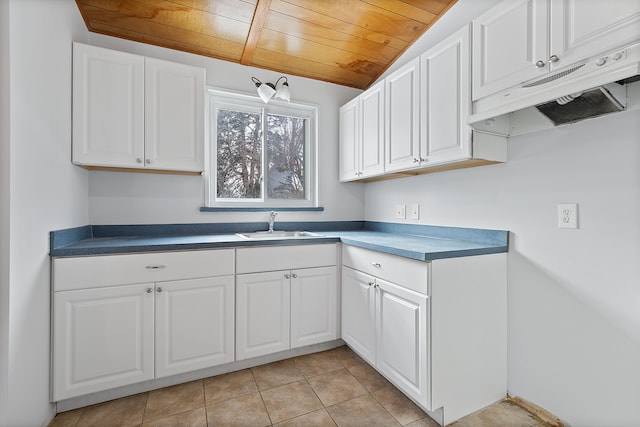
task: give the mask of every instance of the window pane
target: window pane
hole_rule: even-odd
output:
[[[217,112],[217,185],[216,194],[218,198],[257,199],[262,198],[261,180],[262,154],[262,114],[220,109]]]
[[[267,193],[269,198],[276,199],[291,199],[298,200],[305,199],[305,164],[304,160],[305,152],[306,119],[302,118],[290,117],[268,114],[267,119],[266,139],[267,151]]]

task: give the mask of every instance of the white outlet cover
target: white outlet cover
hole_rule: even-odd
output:
[[[562,204],[558,204],[558,228],[563,228],[578,229],[578,203],[564,203]]]
[[[395,217],[399,219],[405,219],[406,217],[406,205],[402,204],[397,204],[395,208]]]

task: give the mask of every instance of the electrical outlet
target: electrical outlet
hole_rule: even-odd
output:
[[[420,205],[418,204],[412,204],[411,207],[410,216],[411,214],[411,219],[416,220],[418,220],[420,215]]]
[[[395,217],[399,219],[405,219],[406,217],[406,205],[402,204],[397,204],[395,207]]]
[[[567,204],[558,204],[558,228],[569,228],[578,229],[578,205],[575,203],[571,203]]]

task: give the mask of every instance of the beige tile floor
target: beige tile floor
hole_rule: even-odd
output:
[[[290,359],[148,392],[58,414],[48,427],[121,426],[173,426],[196,427],[229,426],[249,427],[272,426],[292,427],[297,426],[390,426],[437,427],[436,423],[413,403],[348,348],[343,346],[336,349]],[[512,427],[540,427],[548,425],[518,406],[506,400],[453,423],[457,427],[507,426]]]

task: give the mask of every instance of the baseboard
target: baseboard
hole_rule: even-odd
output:
[[[205,369],[147,381],[117,388],[59,401],[57,403],[57,413],[63,412],[136,394],[187,382],[236,371],[286,359],[336,348],[345,344],[342,339],[332,341],[289,350],[209,368]]]

